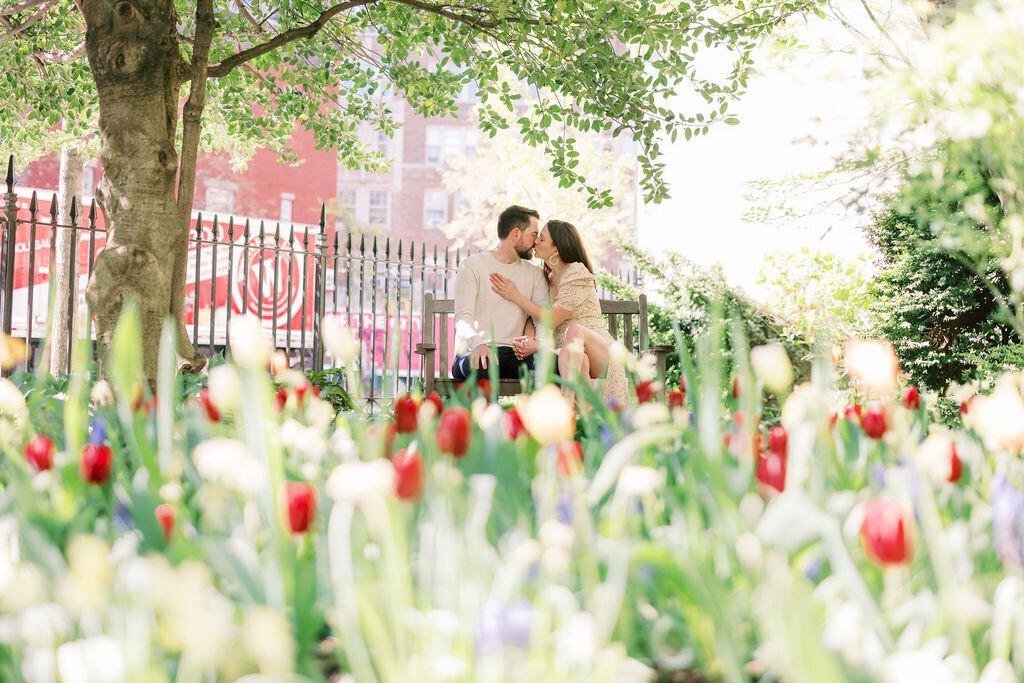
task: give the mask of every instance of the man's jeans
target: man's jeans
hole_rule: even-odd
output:
[[[507,346],[498,346],[497,351],[500,379],[520,379],[520,368],[525,367],[531,374],[534,370],[534,355],[530,355],[520,361],[515,357],[514,348]],[[470,361],[472,352],[459,355],[455,360],[451,369],[452,379],[458,382],[466,381],[471,372]],[[477,371],[478,378],[488,377],[488,371],[481,367]],[[494,362],[493,356],[487,360],[489,364]]]

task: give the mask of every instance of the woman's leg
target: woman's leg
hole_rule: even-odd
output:
[[[580,331],[585,329],[573,323],[568,326],[558,355],[559,373],[562,379],[568,381],[578,381],[583,372],[584,362],[586,358],[584,344]],[[563,395],[571,404],[575,398],[575,393],[567,386],[563,386]]]
[[[602,377],[607,369],[609,358],[609,341],[601,335],[588,328],[573,323],[567,328],[566,335],[567,340],[571,334],[574,339],[581,340],[588,370],[587,376],[593,380]]]

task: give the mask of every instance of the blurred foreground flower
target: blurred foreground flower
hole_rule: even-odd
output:
[[[793,380],[792,366],[787,352],[781,343],[775,342],[769,344],[757,346],[751,349],[750,360],[755,376],[771,391],[776,394],[785,392],[791,387]]]
[[[254,496],[263,481],[266,473],[265,468],[251,456],[244,442],[235,439],[217,438],[204,441],[197,445],[192,456],[196,469],[204,479],[218,482],[244,495]]]
[[[1024,567],[1024,492],[1007,481],[1003,475],[996,475],[991,482],[990,496],[992,515],[993,542],[998,556],[1006,567]]]
[[[23,339],[17,338],[4,333],[0,333],[0,367],[4,370],[9,370],[22,363],[26,357],[26,345]]]
[[[417,427],[419,404],[410,394],[406,393],[395,399],[393,407],[394,415],[394,420],[398,433],[410,433],[416,431]]]
[[[232,319],[230,325],[231,353],[232,357],[240,366],[252,368],[265,368],[270,354],[270,348],[265,339],[261,321],[253,315],[242,315]]]
[[[0,378],[0,414],[4,414],[10,416],[17,424],[29,415],[24,396],[15,384],[5,378]]]
[[[1009,382],[1001,382],[990,395],[977,395],[971,403],[967,421],[982,438],[990,449],[1002,448],[1015,452],[1020,451],[1024,443],[1024,403],[1018,390]]]
[[[575,422],[573,408],[565,399],[558,388],[550,384],[543,387],[532,395],[521,397],[517,409],[528,432],[544,446],[571,440],[575,432]]]
[[[302,534],[309,530],[315,517],[317,502],[316,489],[310,483],[297,481],[286,481],[283,487],[281,498],[289,529],[294,534]]]
[[[460,407],[455,407],[444,411],[437,428],[436,437],[437,446],[440,451],[451,455],[457,458],[464,456],[468,452],[472,428],[472,420],[469,411]]]
[[[880,397],[889,395],[896,389],[899,371],[899,362],[891,343],[885,340],[851,340],[846,345],[844,357],[846,369],[853,378],[869,396]]]
[[[170,542],[175,524],[175,512],[173,507],[166,503],[156,506],[154,513],[157,520],[164,533],[165,542]]]
[[[346,462],[335,468],[328,479],[326,486],[326,494],[336,502],[347,502],[357,505],[364,505],[369,502],[376,502],[394,494],[396,477],[394,467],[389,460],[381,458],[369,462],[357,461]]]
[[[932,434],[921,443],[917,450],[916,457],[921,468],[934,482],[956,482],[960,479],[962,472],[962,463],[957,453],[955,444],[950,436],[946,434]]]
[[[403,500],[415,500],[421,496],[424,488],[424,469],[422,457],[417,451],[415,442],[407,448],[400,450],[393,456],[392,461],[395,472],[396,481],[395,490],[397,496]]]
[[[874,499],[867,503],[860,531],[866,549],[870,558],[879,564],[886,565],[904,564],[910,561],[913,551],[911,540],[907,527],[909,523],[904,508],[900,503],[890,500]]]
[[[337,315],[324,318],[322,332],[325,348],[337,359],[346,364],[350,363],[359,353],[359,347],[349,326]]]
[[[102,485],[109,479],[113,455],[110,447],[104,444],[87,443],[82,450],[80,461],[80,472],[82,479],[89,483]]]
[[[39,434],[28,442],[24,448],[24,454],[26,461],[30,464],[38,471],[43,471],[48,470],[52,467],[53,459],[56,450],[56,446],[50,438],[43,434]]]

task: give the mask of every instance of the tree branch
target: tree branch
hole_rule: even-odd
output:
[[[0,8],[0,16],[13,16],[32,8],[45,3],[49,0],[22,0],[24,1],[13,6]]]
[[[5,24],[14,27],[0,35],[0,42],[7,40],[22,32],[37,22],[44,17],[57,0],[42,0],[41,5],[30,17],[23,22],[15,26],[5,17]]]
[[[237,53],[208,69],[207,76],[217,78],[225,76],[238,66],[270,52],[292,42],[313,37],[336,15],[350,9],[376,3],[380,0],[348,0],[325,10],[312,22],[304,26],[286,31],[277,35],[270,40]],[[194,77],[195,73],[194,68],[189,78]]]

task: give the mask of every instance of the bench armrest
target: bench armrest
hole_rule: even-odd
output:
[[[675,346],[670,344],[665,345],[654,345],[651,350],[656,354],[665,354],[670,353],[675,350]]]
[[[418,343],[415,347],[415,353],[422,355],[435,351],[437,347],[435,343]]]

